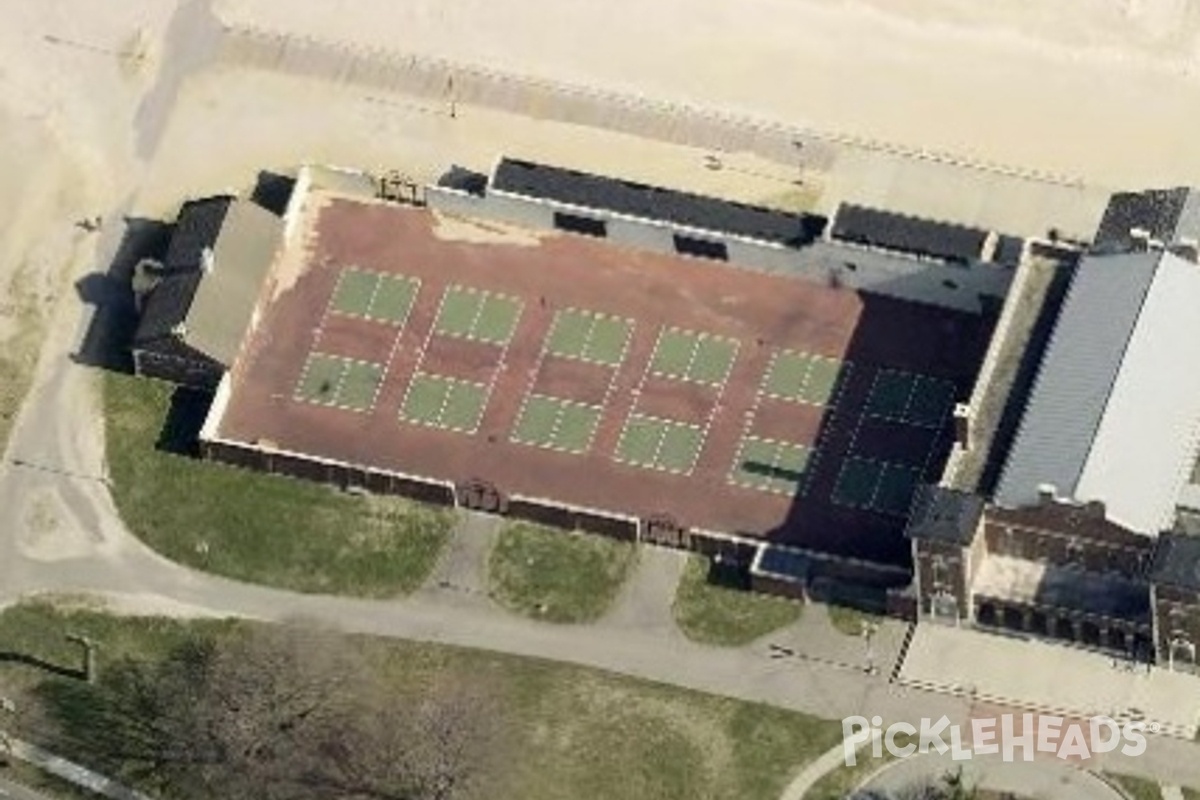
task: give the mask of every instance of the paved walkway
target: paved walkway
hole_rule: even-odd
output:
[[[1161,790],[1162,800],[1184,800],[1184,796],[1181,787],[1173,785],[1162,785]]]
[[[29,743],[15,739],[10,739],[12,757],[20,759],[62,779],[113,800],[152,800],[148,796],[123,785],[111,779]]]
[[[1102,714],[1122,722],[1133,719],[1145,721],[1152,731],[1161,731],[1187,739],[1195,738],[1200,710],[1200,678],[1186,673],[1128,665],[1059,643],[983,634],[967,629],[932,624],[919,626],[900,675],[901,683],[942,691],[965,693],[975,698],[1006,705],[1019,704],[1045,714],[1083,718]]]
[[[830,619],[828,606],[821,604],[807,605],[799,620],[792,625],[767,635],[757,645],[765,647],[777,657],[794,658],[834,667],[857,670],[877,669],[880,673],[887,675],[898,657],[908,624],[892,619],[879,619],[869,642],[861,635],[850,635],[836,628]]]
[[[610,609],[598,623],[597,627],[615,630],[639,629],[672,638],[683,636],[674,622],[673,609],[675,593],[688,559],[688,553],[650,546],[645,546],[638,549],[637,562]]]
[[[466,511],[462,511],[445,549],[425,584],[417,593],[429,596],[464,595],[473,599],[486,601],[489,595],[488,580],[488,560],[503,523],[502,518]]]

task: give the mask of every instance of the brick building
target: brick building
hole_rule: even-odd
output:
[[[1193,191],[1182,189],[1113,196],[1093,246],[1076,267],[1029,393],[1007,399],[1023,406],[1011,446],[990,455],[1002,464],[995,487],[925,486],[916,497],[906,531],[913,548],[915,594],[920,618],[1061,640],[1182,670],[1196,670],[1196,642],[1200,640],[1200,539],[1176,529],[1179,510],[1191,502],[1200,418],[1200,353],[1200,279],[1194,236],[1200,233],[1200,206]]]

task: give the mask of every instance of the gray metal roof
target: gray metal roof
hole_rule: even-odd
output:
[[[282,238],[282,220],[254,203],[239,200],[229,209],[213,249],[212,270],[204,274],[186,319],[184,337],[189,344],[228,367],[232,364],[252,319],[261,289]]]
[[[1168,253],[1145,252],[1088,256],[1080,263],[1046,352],[995,498],[1001,506],[1020,507],[1037,503],[1039,485],[1052,484],[1061,498],[1080,502],[1105,502],[1109,519],[1136,532],[1153,535],[1170,526],[1175,500],[1195,449],[1194,435],[1200,416],[1200,370],[1186,368],[1200,359],[1200,267]]]
[[[1178,220],[1172,235],[1172,241],[1178,241],[1185,239],[1200,239],[1200,192],[1189,190],[1179,214]]]

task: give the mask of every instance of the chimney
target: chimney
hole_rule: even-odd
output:
[[[972,409],[968,403],[957,403],[953,410],[955,441],[962,450],[970,450],[972,428],[971,430]]]
[[[1048,483],[1044,483],[1038,485],[1037,492],[1039,505],[1044,506],[1056,502],[1058,496],[1056,486]]]

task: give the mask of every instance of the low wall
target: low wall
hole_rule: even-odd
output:
[[[974,491],[984,468],[987,453],[990,449],[1032,328],[1036,323],[1057,269],[1063,268],[1043,259],[1036,259],[1025,255],[1016,271],[967,404],[969,411],[969,437],[967,449],[957,442],[943,471],[942,485],[965,491]]]
[[[358,488],[378,494],[400,496],[428,503],[446,506],[455,506],[454,485],[446,482],[361,467],[337,462],[314,459],[300,454],[282,452],[221,440],[200,440],[200,450],[204,458],[230,465],[268,473],[332,485],[344,489]]]
[[[596,512],[526,498],[514,497],[509,500],[505,516],[569,530],[577,530],[596,534],[623,541],[632,542],[638,539],[638,522],[633,519],[607,515]]]
[[[617,131],[630,135],[723,152],[747,152],[775,162],[820,171],[828,171],[843,151],[874,152],[944,164],[1031,181],[1078,187],[1079,181],[1064,176],[1005,165],[978,162],[955,155],[911,148],[871,139],[823,131],[642,96],[514,74],[434,58],[288,34],[241,23],[224,28],[218,58],[222,63],[324,79],[332,82],[401,93],[443,103],[449,116],[455,103],[468,103],[531,117]]]

